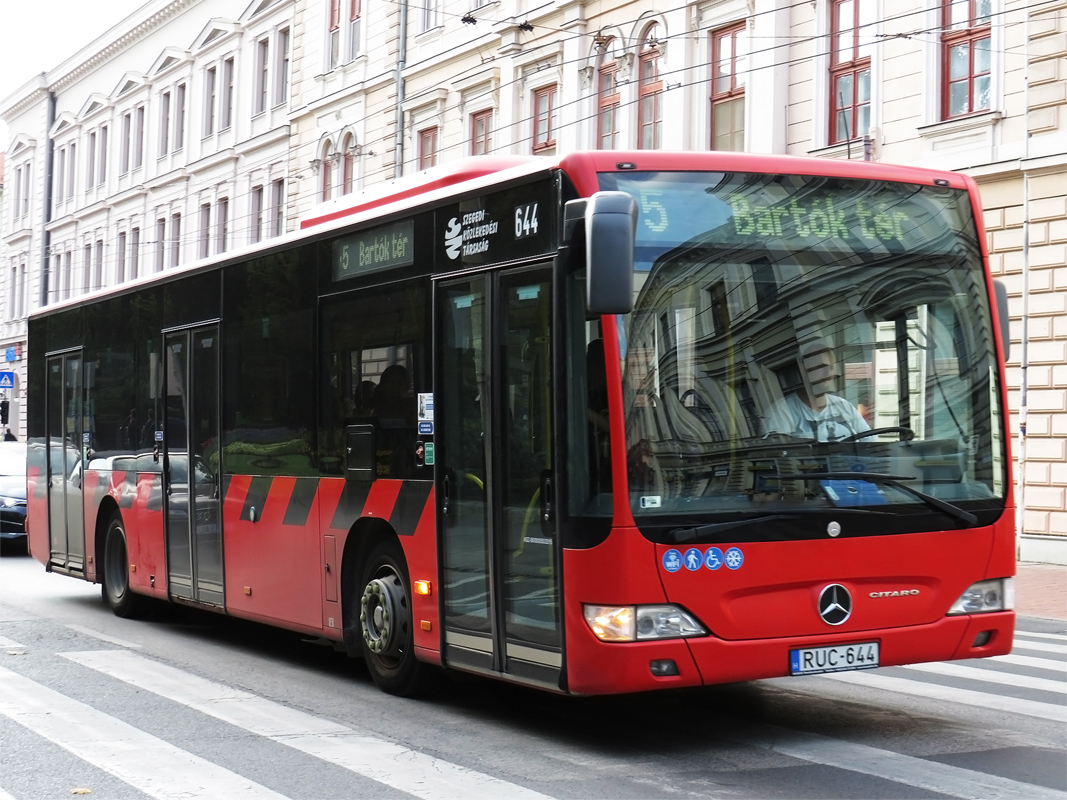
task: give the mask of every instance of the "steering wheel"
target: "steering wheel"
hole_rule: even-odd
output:
[[[911,428],[903,426],[874,428],[856,433],[840,440],[842,442],[850,442],[869,437],[889,433],[900,433],[900,441],[911,441],[914,437],[914,432]]]

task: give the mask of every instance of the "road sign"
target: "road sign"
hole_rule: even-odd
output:
[[[12,371],[0,371],[0,390],[14,390],[15,386],[15,373]]]

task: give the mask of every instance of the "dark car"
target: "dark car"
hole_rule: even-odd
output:
[[[0,539],[5,545],[11,543],[22,547],[26,547],[26,526],[27,506],[26,483],[26,446],[23,442],[0,442]]]

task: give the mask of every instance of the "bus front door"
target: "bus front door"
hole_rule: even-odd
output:
[[[90,445],[83,433],[91,430],[85,423],[84,394],[81,351],[47,357],[46,419],[47,431],[47,479],[50,551],[50,566],[55,570],[84,573],[85,538],[82,495],[82,475]]]
[[[500,674],[543,685],[558,686],[562,667],[558,541],[553,510],[552,314],[551,271],[547,265],[474,275],[439,283],[437,290],[438,313],[435,424],[440,451],[436,471],[442,549],[444,621],[444,659],[447,665]]]
[[[166,540],[169,591],[172,597],[215,606],[224,606],[222,531],[219,470],[219,345],[217,324],[165,333],[164,349],[166,364],[165,376],[164,469]]]

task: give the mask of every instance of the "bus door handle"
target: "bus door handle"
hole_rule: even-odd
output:
[[[446,471],[441,480],[441,508],[442,514],[445,519],[450,519],[452,508],[451,498],[452,488],[451,471]]]
[[[548,524],[552,523],[554,519],[554,490],[553,477],[550,470],[545,470],[541,472],[540,486],[541,508],[541,514],[542,522]]]

